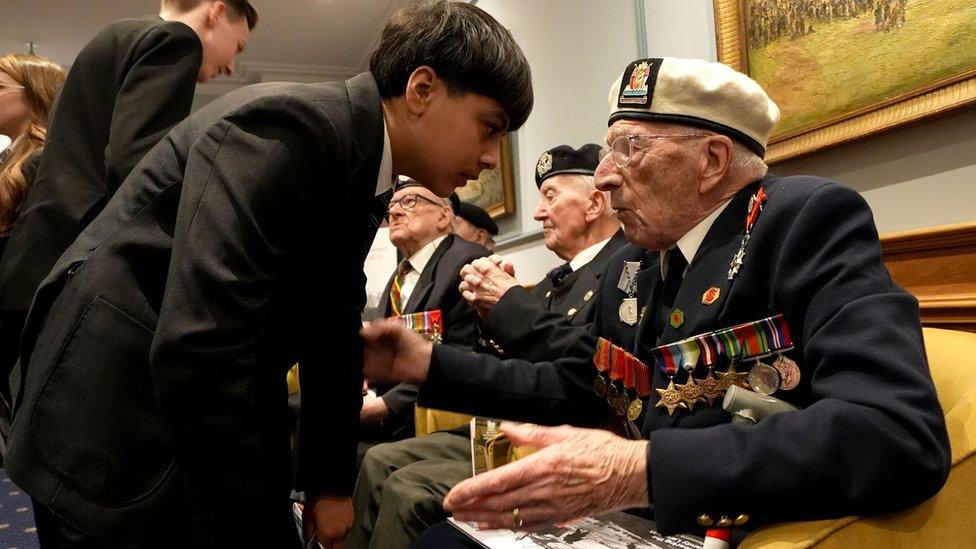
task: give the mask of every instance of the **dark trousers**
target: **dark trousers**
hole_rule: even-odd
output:
[[[106,549],[101,545],[97,543],[77,528],[53,514],[40,503],[32,499],[36,527],[41,549]]]

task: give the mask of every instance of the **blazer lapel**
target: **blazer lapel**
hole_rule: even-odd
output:
[[[749,198],[755,189],[750,185],[737,194],[711,227],[686,272],[675,301],[674,309],[680,309],[684,314],[684,322],[676,328],[666,324],[662,333],[662,343],[669,343],[718,328],[716,322],[724,310],[733,281],[728,280],[729,266],[742,241]],[[704,294],[713,288],[718,289],[718,297],[708,305]]]
[[[404,308],[404,313],[414,313],[423,309],[423,304],[427,302],[427,298],[433,288],[434,282],[434,275],[439,261],[446,251],[452,245],[454,236],[449,234],[437,247],[427,263]]]
[[[387,284],[384,289],[379,304],[378,303],[379,309],[378,315],[381,317],[385,317],[390,316],[390,293],[399,265],[398,265],[389,279]]]
[[[638,355],[642,341],[651,336],[650,342],[653,343],[655,337],[653,308],[656,294],[658,293],[661,282],[660,269],[660,263],[657,257],[659,252],[645,251],[642,270],[638,273],[636,281],[636,294],[639,316],[639,320],[633,331],[635,335],[631,353]]]

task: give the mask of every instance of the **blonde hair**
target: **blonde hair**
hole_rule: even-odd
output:
[[[9,233],[20,210],[21,204],[26,196],[28,187],[23,170],[24,165],[31,155],[42,148],[46,139],[48,125],[53,101],[64,80],[64,74],[60,66],[49,59],[33,55],[16,54],[0,55],[0,71],[8,75],[20,85],[24,86],[24,91],[30,114],[30,119],[26,130],[11,146],[11,151],[7,160],[0,168],[0,236]]]

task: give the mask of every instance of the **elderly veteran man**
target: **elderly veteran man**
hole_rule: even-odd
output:
[[[464,297],[477,309],[481,319],[479,326],[491,346],[511,356],[531,361],[552,360],[562,356],[567,348],[579,337],[579,328],[592,320],[592,300],[607,261],[626,241],[607,194],[594,187],[593,174],[599,162],[600,146],[587,144],[577,149],[563,144],[544,152],[536,163],[536,182],[540,195],[532,217],[543,225],[546,247],[567,263],[555,268],[530,291],[520,286],[500,257],[479,260],[461,270],[464,281],[461,286]]]
[[[564,144],[541,154],[535,178],[541,194],[533,217],[544,224],[547,247],[568,262],[527,292],[500,264],[502,258],[480,259],[460,271],[466,275],[460,289],[481,314],[481,335],[505,355],[532,361],[551,360],[563,356],[570,345],[583,335],[583,327],[594,319],[593,297],[609,258],[626,242],[609,202],[609,196],[595,188],[592,175],[598,164],[599,145],[589,144],[577,149]],[[347,547],[405,548],[428,526],[446,517],[441,500],[451,487],[471,475],[470,444],[467,428],[375,446],[365,456],[354,495],[356,521],[347,541]]]
[[[661,533],[685,532],[712,525],[753,527],[762,523],[897,511],[919,503],[939,490],[948,474],[949,452],[945,423],[926,364],[916,300],[893,283],[882,261],[878,237],[869,208],[857,192],[828,180],[808,176],[778,177],[767,174],[762,156],[779,111],[757,83],[722,64],[659,57],[631,62],[611,88],[607,153],[596,172],[597,187],[609,191],[630,243],[612,259],[597,294],[597,315],[584,337],[554,364],[462,355],[449,348],[432,349],[389,324],[366,329],[366,369],[372,374],[423,381],[420,403],[541,423],[591,424],[610,407],[593,389],[606,388],[606,373],[595,382],[596,367],[607,369],[616,391],[645,404],[640,440],[628,440],[606,432],[568,427],[504,426],[513,442],[541,449],[528,458],[458,484],[443,502],[457,519],[476,521],[487,527],[528,528],[618,509],[651,506]],[[733,424],[721,405],[721,391],[753,371],[766,372],[751,385],[801,409],[774,415],[754,425]],[[765,351],[782,353],[779,376],[767,376],[770,365],[744,360]],[[701,361],[687,342],[700,344]],[[645,268],[660,256],[662,265]]]
[[[494,237],[498,234],[499,230],[498,226],[486,211],[473,203],[463,202],[455,193],[449,196],[454,214],[453,222],[454,234],[466,240],[482,245],[490,251],[494,251],[495,245]]]
[[[389,205],[388,215],[390,240],[404,258],[400,263],[387,284],[381,309],[388,316],[420,315],[440,310],[441,323],[436,330],[444,343],[474,349],[477,337],[475,331],[476,313],[461,296],[459,289],[461,267],[490,253],[486,248],[451,234],[453,215],[449,201],[439,197],[416,181],[408,180],[398,185]],[[410,383],[370,382],[360,415],[363,431],[361,438],[367,445],[412,437],[414,433],[413,411],[418,387]],[[365,447],[361,444],[360,451],[365,453]]]

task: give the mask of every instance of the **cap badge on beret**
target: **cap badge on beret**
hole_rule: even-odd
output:
[[[544,176],[548,172],[552,169],[553,157],[551,153],[547,151],[542,154],[539,159],[537,163],[537,173],[540,178]]]
[[[646,59],[633,62],[624,72],[621,84],[621,91],[618,101],[618,106],[629,105],[646,105],[653,90],[653,84],[656,79],[661,63],[661,59]],[[647,85],[650,79],[651,85]]]

